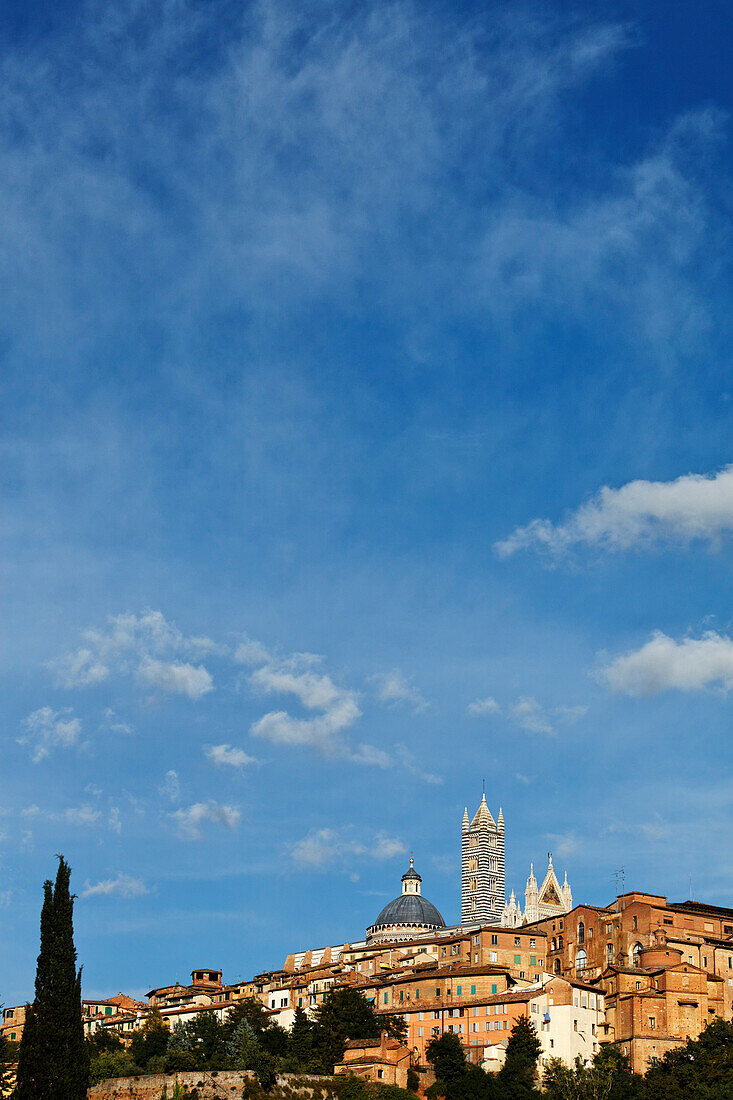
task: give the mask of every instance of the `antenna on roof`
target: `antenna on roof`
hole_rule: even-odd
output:
[[[482,795],[485,795],[485,778],[482,778]]]

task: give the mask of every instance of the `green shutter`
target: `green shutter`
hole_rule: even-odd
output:
[[[515,953],[514,958],[514,963],[518,965],[521,965],[521,955],[516,955]]]
[[[532,966],[536,966],[536,956],[531,956],[530,959],[530,965]]]
[[[476,985],[471,985],[470,991],[472,995],[475,995],[476,993]]]
[[[384,994],[384,1004],[386,1005],[388,1002],[388,994],[386,991]]]
[[[492,994],[496,994],[497,992],[497,984],[492,984],[491,989]]]
[[[456,994],[460,996],[462,993],[462,986],[457,984],[456,989]]]

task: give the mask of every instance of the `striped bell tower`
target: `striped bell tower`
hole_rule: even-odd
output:
[[[481,802],[471,823],[465,808],[462,825],[462,883],[461,923],[474,923],[499,924],[505,904],[505,831],[503,814],[501,810],[495,823],[483,794]]]

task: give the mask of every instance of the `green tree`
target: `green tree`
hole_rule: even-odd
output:
[[[323,1003],[318,1006],[314,1015],[314,1063],[325,1073],[332,1074],[334,1065],[342,1060],[347,1040],[380,1038],[382,1030],[404,1042],[405,1027],[403,1018],[377,1013],[374,1006],[360,990],[346,986],[331,990]]]
[[[296,1010],[290,1034],[290,1050],[300,1070],[306,1069],[313,1062],[314,1054],[315,1028],[303,1008],[299,1007]]]
[[[407,1089],[413,1092],[417,1092],[420,1084],[420,1076],[416,1068],[412,1066],[408,1069],[407,1078]]]
[[[11,1095],[11,1088],[10,1084],[11,1076],[10,1068],[11,1058],[10,1043],[4,1035],[0,1034],[0,1097],[3,1100]],[[0,1018],[2,1018],[2,1012],[3,1006],[0,1004]]]
[[[146,1018],[142,1029],[134,1032],[130,1046],[130,1051],[134,1062],[145,1068],[152,1059],[163,1056],[166,1052],[171,1035],[169,1028],[165,1024],[158,1008],[153,1008]]]
[[[660,1062],[650,1068],[646,1076],[645,1099],[652,1100],[729,1100],[733,1095],[733,1023],[717,1018],[710,1022],[697,1039],[688,1039],[684,1045],[666,1052]]]
[[[533,1023],[525,1016],[520,1016],[514,1025],[507,1042],[505,1063],[497,1076],[499,1088],[514,1100],[531,1100],[539,1095],[536,1085],[538,1061],[542,1046]]]
[[[439,1037],[432,1039],[426,1049],[426,1058],[433,1066],[436,1077],[436,1083],[440,1081],[447,1091],[461,1078],[466,1074],[468,1068],[464,1049],[457,1034],[453,1032],[447,1032]]]
[[[77,957],[73,937],[73,897],[69,892],[70,868],[60,855],[55,884],[45,881],[41,921],[40,951],[37,962],[34,1002],[27,1013],[19,1054],[18,1076],[15,1097],[19,1100],[85,1100],[89,1076],[89,1054],[84,1040],[81,1010],[81,970],[76,968]]]

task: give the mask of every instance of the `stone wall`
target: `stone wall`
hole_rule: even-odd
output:
[[[108,1079],[88,1088],[88,1100],[160,1100],[164,1087],[170,1100],[177,1082],[190,1092],[197,1089],[199,1100],[240,1100],[246,1082],[255,1080],[254,1075],[247,1071],[212,1071],[195,1071]],[[276,1085],[269,1095],[276,1100],[329,1100],[333,1078],[284,1074],[278,1076]]]

